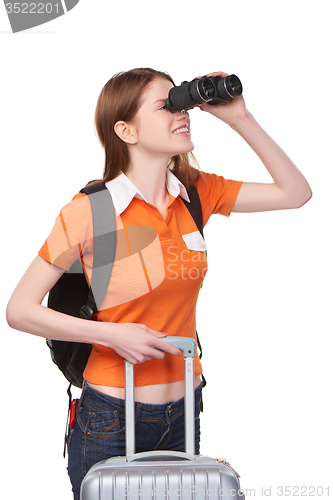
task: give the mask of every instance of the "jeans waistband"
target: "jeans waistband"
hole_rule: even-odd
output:
[[[105,394],[93,388],[84,381],[84,384],[80,401],[80,407],[84,403],[92,407],[96,406],[102,410],[108,411],[111,407],[117,410],[120,415],[125,413],[125,400]],[[180,398],[179,400],[163,404],[154,404],[138,402],[135,402],[135,414],[138,416],[143,414],[147,415],[151,414],[155,416],[156,419],[164,419],[166,411],[168,411],[169,417],[184,410],[184,398]],[[195,389],[195,406],[200,404],[202,389],[202,383]]]

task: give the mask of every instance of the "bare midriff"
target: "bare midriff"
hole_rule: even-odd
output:
[[[176,382],[148,385],[135,387],[134,397],[136,401],[148,404],[164,404],[181,399],[185,394],[185,385],[184,381],[176,381]],[[121,399],[125,399],[125,389],[122,387],[112,387],[99,385],[88,383],[89,386],[102,393]],[[201,377],[197,376],[194,380],[194,387],[197,388],[201,382]]]

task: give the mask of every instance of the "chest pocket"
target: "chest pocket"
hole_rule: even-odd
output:
[[[183,235],[182,236],[183,239],[186,245],[188,250],[199,251],[204,252],[207,250],[207,246],[204,239],[199,231],[194,232]]]

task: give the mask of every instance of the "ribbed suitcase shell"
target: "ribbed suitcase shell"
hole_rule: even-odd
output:
[[[134,500],[148,499],[153,500],[171,500],[175,499],[206,500],[214,499],[229,500],[233,499],[240,500],[244,498],[236,474],[228,467],[216,462],[210,457],[194,456],[193,460],[183,459],[175,460],[175,452],[170,455],[171,461],[157,452],[153,452],[157,454],[155,461],[139,461],[139,454],[136,455],[137,459],[133,462],[127,462],[126,457],[116,457],[94,465],[85,478],[81,492],[81,500],[123,500],[127,499]]]
[[[134,431],[134,377],[133,366],[125,361],[126,411],[126,457],[114,457],[97,463],[89,470],[81,485],[81,500],[187,500],[209,500],[213,499],[228,500],[243,500],[244,496],[240,486],[238,476],[233,469],[213,458],[194,454],[194,389],[193,358],[195,351],[195,340],[178,337],[163,339],[183,350],[185,358],[185,439],[186,453],[173,451],[154,451],[135,454],[134,445],[135,438]]]

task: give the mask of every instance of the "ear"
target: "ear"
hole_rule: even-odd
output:
[[[131,125],[123,121],[119,121],[114,125],[114,130],[117,135],[120,139],[126,143],[131,144],[136,144],[138,139],[137,134],[137,132],[134,125]]]

